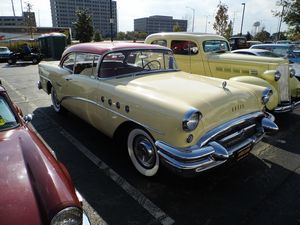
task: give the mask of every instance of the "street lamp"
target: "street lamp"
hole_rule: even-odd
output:
[[[242,37],[242,33],[243,23],[244,17],[245,7],[245,3],[242,3],[243,7],[242,20],[241,25],[240,34]]]
[[[188,6],[185,7],[188,8],[192,10],[193,12],[193,17],[192,28],[192,32],[194,32],[194,25],[195,13],[195,9]]]

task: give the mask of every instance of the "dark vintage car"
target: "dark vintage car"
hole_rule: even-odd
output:
[[[28,124],[32,117],[29,115],[23,117],[21,110],[15,105],[11,101],[4,87],[0,83],[0,191],[0,224],[3,225],[49,225],[88,225],[90,224],[86,216],[83,212],[80,194],[75,190],[70,177],[66,169],[61,163],[57,161],[54,154],[42,141]]]
[[[38,53],[34,53],[32,52],[28,54],[24,54],[23,52],[17,52],[15,53],[11,53],[8,59],[7,58],[7,63],[10,65],[12,65],[16,63],[17,62],[32,62],[34,64],[38,64],[42,59],[42,54]]]

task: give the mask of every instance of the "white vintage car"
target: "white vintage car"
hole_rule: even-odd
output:
[[[278,130],[276,124],[270,120],[264,110],[272,92],[269,88],[189,74],[178,70],[172,52],[169,48],[151,45],[128,43],[89,43],[75,45],[65,51],[59,64],[49,63],[39,63],[39,69],[40,79],[38,87],[51,95],[54,111],[59,112],[66,109],[77,115],[98,129],[105,134],[118,140],[126,139],[126,148],[133,164],[140,173],[146,176],[154,176],[162,163],[172,169],[183,174],[195,174],[226,162],[231,157],[239,159],[247,155],[255,144],[260,141],[266,132]]]

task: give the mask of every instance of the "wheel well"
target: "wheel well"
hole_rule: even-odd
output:
[[[50,81],[48,81],[47,84],[47,93],[50,94],[51,92],[52,85]]]
[[[130,121],[126,121],[119,126],[114,133],[113,138],[116,142],[121,144],[126,143],[127,139],[128,132],[135,127],[143,130],[148,133],[153,140],[155,140],[154,139],[151,133],[146,129],[142,126],[134,122]]]
[[[127,121],[123,123],[117,128],[117,129],[114,133],[113,138],[114,140],[119,141],[123,141],[124,138],[126,141],[126,133],[128,133],[128,131],[134,127],[139,126],[139,125],[131,121]]]

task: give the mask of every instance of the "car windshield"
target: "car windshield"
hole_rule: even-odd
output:
[[[222,40],[208,40],[203,42],[203,46],[204,52],[223,52],[230,51],[230,48],[227,42]]]
[[[6,130],[18,126],[18,123],[13,112],[11,110],[7,102],[2,95],[1,97],[0,95],[0,131]]]
[[[172,71],[177,70],[177,66],[175,60],[171,51],[162,49],[147,49],[139,50],[133,49],[135,50],[128,50],[113,52],[105,55],[100,65],[99,77],[103,78],[118,77],[121,75],[134,75],[150,73]]]

